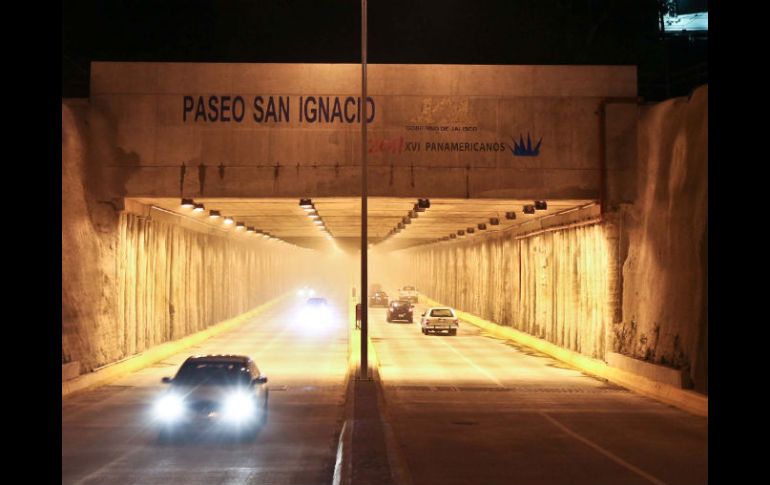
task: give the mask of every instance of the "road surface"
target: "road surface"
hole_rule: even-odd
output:
[[[330,326],[323,328],[297,319],[300,300],[291,298],[287,303],[270,309],[266,313],[234,330],[213,338],[194,348],[100,388],[63,398],[62,407],[62,484],[179,484],[192,485],[261,483],[266,484],[329,484],[333,476],[337,445],[336,437],[342,425],[347,357],[347,306],[335,304],[338,314]],[[209,353],[245,354],[252,357],[269,380],[269,415],[267,424],[253,443],[239,443],[214,434],[203,433],[189,440],[173,444],[160,444],[147,416],[152,401],[164,388],[160,378],[173,375],[188,355]]]
[[[415,307],[415,324],[385,322],[385,309],[370,309],[371,335],[380,363],[379,371],[385,391],[386,408],[403,463],[415,485],[476,485],[516,484],[541,485],[707,484],[707,419],[694,416],[577,371],[549,357],[482,334],[480,328],[461,322],[458,336],[422,336],[418,322],[425,305]]]

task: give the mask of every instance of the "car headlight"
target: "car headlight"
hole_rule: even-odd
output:
[[[181,417],[185,410],[183,399],[179,396],[174,394],[167,394],[159,399],[156,404],[154,409],[156,417],[164,421],[173,421]]]
[[[253,418],[254,417],[255,407],[254,401],[250,395],[244,392],[230,394],[226,399],[224,405],[223,414],[225,419],[238,422]]]

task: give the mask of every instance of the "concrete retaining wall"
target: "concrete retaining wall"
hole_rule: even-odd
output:
[[[301,281],[301,275],[308,272],[309,252],[291,246],[263,241],[241,242],[232,238],[202,233],[123,211],[112,202],[103,200],[98,191],[99,166],[91,161],[99,154],[88,142],[90,110],[86,100],[64,101],[62,110],[62,364],[70,364],[66,370],[67,376],[81,374],[202,330],[247,311],[281,294]]]
[[[405,260],[417,278],[416,283],[421,292],[435,299],[486,319],[503,324],[589,356],[603,359],[605,352],[606,328],[610,319],[610,255],[604,228],[597,224],[518,239],[513,232],[455,243],[440,244],[410,251]]]
[[[642,109],[639,127],[639,166],[637,171],[639,194],[634,204],[624,207],[620,215],[623,286],[623,320],[613,326],[613,351],[647,361],[685,370],[696,390],[707,393],[707,351],[708,331],[707,306],[708,170],[708,86],[696,89],[690,98],[676,98]]]

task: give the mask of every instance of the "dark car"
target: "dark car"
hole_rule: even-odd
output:
[[[388,295],[383,291],[376,291],[369,299],[369,306],[371,307],[380,306],[384,307],[388,305]]]
[[[307,306],[318,307],[327,306],[328,304],[327,300],[325,298],[315,297],[313,298],[309,298],[306,303]]]
[[[267,419],[268,400],[267,377],[261,374],[255,363],[248,356],[230,355],[190,356],[182,365],[174,378],[164,377],[162,382],[170,384],[170,388],[156,401],[153,412],[160,428],[160,440],[164,441],[181,436],[192,430],[213,426],[223,431],[243,437],[254,438]]]
[[[413,323],[413,307],[410,301],[404,300],[396,300],[389,303],[387,313],[387,321],[392,322],[396,320],[404,320]]]

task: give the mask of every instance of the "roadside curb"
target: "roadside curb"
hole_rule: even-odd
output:
[[[642,376],[609,366],[606,362],[588,357],[573,351],[563,348],[544,340],[512,328],[503,326],[471,314],[455,309],[458,316],[462,321],[470,323],[498,338],[510,340],[548,355],[586,373],[602,378],[638,393],[676,407],[692,414],[708,418],[708,397],[693,391],[678,388],[648,379]],[[425,296],[421,295],[422,299],[431,306],[446,306]]]
[[[217,335],[233,329],[258,315],[288,297],[289,293],[287,293],[233,318],[215,324],[206,329],[176,340],[158,345],[146,351],[80,376],[73,379],[62,382],[62,398],[69,396],[74,393],[104,385],[114,380],[144,368]]]

